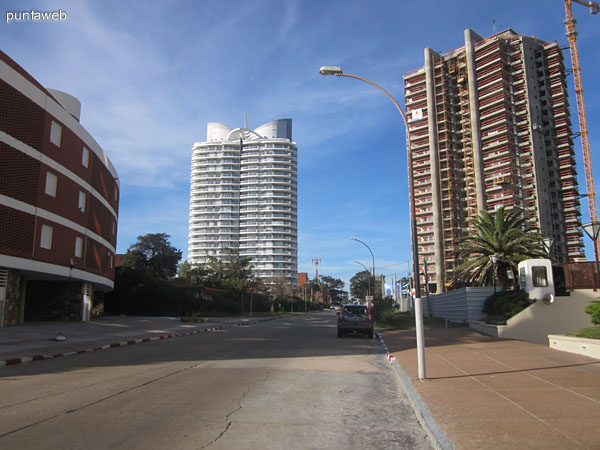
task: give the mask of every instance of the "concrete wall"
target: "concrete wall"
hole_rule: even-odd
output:
[[[493,326],[480,323],[469,323],[472,328],[484,333],[502,338],[517,339],[548,346],[548,335],[555,334],[566,334],[587,327],[593,326],[590,316],[584,312],[585,307],[592,301],[600,298],[600,292],[591,290],[576,290],[568,297],[556,297],[554,303],[548,305],[542,302],[538,301],[509,320],[506,326]]]

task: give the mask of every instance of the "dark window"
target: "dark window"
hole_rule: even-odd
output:
[[[532,266],[532,271],[533,287],[548,287],[548,280],[546,267],[542,266]]]

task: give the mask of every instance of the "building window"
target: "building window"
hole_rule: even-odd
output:
[[[82,165],[86,168],[88,168],[89,164],[89,150],[85,147],[83,147],[82,152]]]
[[[548,279],[546,267],[542,266],[532,266],[532,271],[533,287],[548,287]]]
[[[61,146],[61,142],[62,128],[59,124],[53,121],[52,121],[51,125],[50,136],[50,141],[59,148]]]
[[[82,253],[83,239],[80,237],[76,237],[75,240],[75,256],[79,258],[83,257],[82,256]]]
[[[45,193],[50,196],[55,197],[56,197],[57,181],[57,176],[52,173],[48,172],[46,174],[46,178]]]
[[[40,246],[42,248],[47,249],[51,249],[52,247],[52,241],[53,227],[48,225],[42,225],[41,229]]]
[[[79,192],[78,207],[81,212],[85,212],[86,200],[86,194],[83,192],[81,191]]]

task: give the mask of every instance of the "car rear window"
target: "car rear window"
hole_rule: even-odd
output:
[[[366,308],[365,306],[355,305],[351,305],[349,306],[345,306],[344,309],[344,314],[347,314],[362,315],[366,314]]]

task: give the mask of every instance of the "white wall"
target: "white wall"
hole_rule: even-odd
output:
[[[497,336],[501,338],[517,339],[548,346],[548,334],[566,334],[587,327],[593,326],[590,315],[584,312],[585,307],[591,302],[600,298],[600,292],[591,290],[576,290],[568,297],[555,297],[554,303],[547,305],[542,301],[538,301],[509,320],[506,326],[497,326]],[[496,334],[490,333],[475,324],[471,327],[487,334]]]

